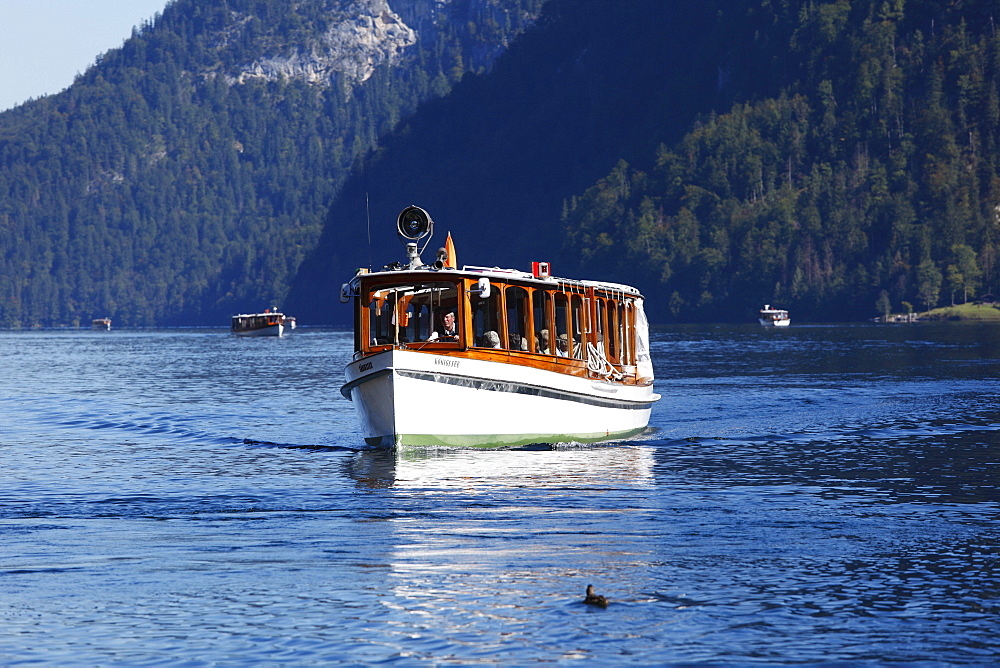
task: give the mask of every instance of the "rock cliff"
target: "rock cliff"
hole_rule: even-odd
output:
[[[320,34],[308,38],[304,47],[268,55],[248,65],[232,79],[239,82],[252,78],[276,79],[281,78],[298,79],[317,84],[327,84],[339,76],[350,85],[366,81],[380,64],[394,64],[402,58],[406,49],[417,43],[417,33],[392,10],[387,0],[353,0],[345,3],[332,17],[328,28]]]
[[[251,79],[276,80],[282,78],[326,86],[338,80],[350,87],[367,81],[379,66],[401,64],[421,39],[428,42],[450,13],[461,12],[463,20],[484,19],[488,22],[530,24],[538,14],[512,16],[510,7],[500,0],[391,0],[348,0],[311,0],[322,4],[328,22],[317,31],[300,31],[298,43],[293,45],[286,40],[262,41],[259,57],[226,74],[230,83],[241,83]],[[471,69],[486,68],[507,44],[488,43],[490,48],[474,50],[468,64]],[[245,32],[251,30],[249,17],[234,12],[231,26],[226,35],[225,44],[246,38]]]

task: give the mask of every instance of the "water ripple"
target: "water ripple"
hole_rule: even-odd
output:
[[[0,355],[12,363],[0,401],[0,663],[57,665],[474,663],[723,664],[989,664],[1000,652],[995,621],[1000,610],[1000,497],[997,492],[1000,337],[980,328],[791,327],[788,332],[732,327],[676,327],[653,333],[660,401],[646,435],[609,447],[565,445],[550,449],[490,452],[439,450],[399,453],[364,450],[349,403],[337,391],[350,350],[350,332],[299,331],[279,341],[244,342],[219,331],[119,332],[0,332]],[[588,583],[611,600],[606,610],[581,603]],[[250,369],[276,370],[280,385],[245,382]]]

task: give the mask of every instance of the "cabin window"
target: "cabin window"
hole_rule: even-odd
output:
[[[396,297],[396,292],[392,290],[379,290],[373,293],[369,305],[370,318],[369,323],[369,345],[389,345],[395,340],[393,319],[392,315],[395,307]]]
[[[621,306],[621,313],[622,331],[623,335],[622,340],[622,365],[634,365],[634,308],[631,299]]]
[[[528,332],[530,313],[527,289],[520,287],[508,287],[505,292],[507,335],[507,346],[510,350],[523,351],[528,351]]]
[[[570,321],[569,304],[569,300],[566,294],[562,293],[556,293],[554,300],[555,330],[555,339],[552,353],[558,356],[566,357],[569,356],[569,327]]]
[[[471,295],[473,321],[473,340],[475,346],[485,348],[503,348],[504,346],[499,290],[493,290],[488,298],[484,299],[475,294]]]
[[[605,301],[599,297],[596,301],[596,334],[598,347],[605,356],[607,355],[607,345],[605,333],[607,331],[606,322]]]
[[[363,349],[363,334],[362,329],[363,313],[363,309],[356,306],[354,309],[353,326],[354,324],[354,346],[356,352],[361,352]]]
[[[458,321],[458,290],[456,284],[441,282],[376,285],[370,293],[368,305],[368,344],[372,346],[396,345],[426,341],[437,331],[440,339],[444,331],[443,323],[446,312],[454,312]]]
[[[543,290],[537,289],[532,292],[532,309],[534,324],[534,351],[540,353],[551,354],[549,347],[550,332],[552,328],[551,323],[551,300],[549,294]]]
[[[411,296],[401,297],[400,309],[403,314],[401,321],[401,342],[409,342],[426,341],[434,330],[433,317],[433,305],[425,300],[415,299]]]
[[[571,352],[571,356],[577,359],[583,359],[583,355],[585,347],[584,342],[584,335],[587,331],[586,312],[583,299],[581,295],[572,295],[571,300],[572,324],[572,332],[573,348]]]
[[[618,313],[617,302],[610,299],[607,303],[607,315],[608,321],[606,330],[607,334],[607,350],[609,361],[613,362],[618,360],[619,352],[618,342],[619,338]]]

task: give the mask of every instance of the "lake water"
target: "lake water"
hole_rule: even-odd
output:
[[[363,450],[352,407],[338,392],[351,344],[350,332],[300,330],[280,339],[239,339],[222,330],[0,332],[0,665],[129,665],[574,663],[584,658],[599,664],[919,662],[980,665],[1000,662],[1000,328],[974,325],[796,326],[785,329],[738,326],[658,328],[651,341],[661,399],[645,437],[617,445],[495,452],[441,451],[397,455]],[[612,601],[605,610],[580,603],[590,583]]]

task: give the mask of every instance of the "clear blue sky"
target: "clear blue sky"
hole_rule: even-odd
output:
[[[132,28],[151,18],[168,4],[168,0],[0,0],[0,111],[11,108],[29,99],[59,92],[71,85],[76,75],[85,72],[95,61],[98,55],[119,47],[131,34]]]

